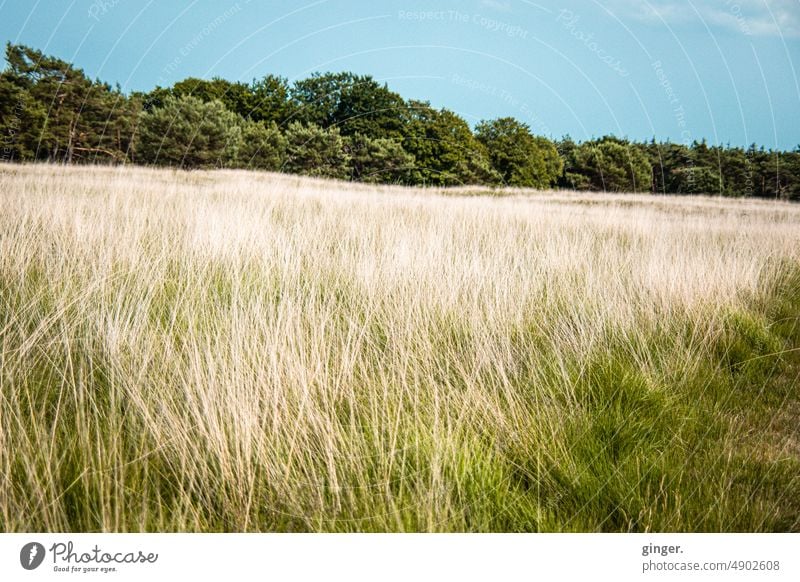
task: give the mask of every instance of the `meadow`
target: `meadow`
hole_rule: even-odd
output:
[[[421,189],[367,185],[234,170],[196,171],[0,164],[0,531],[800,531],[800,205],[768,200],[511,190]]]

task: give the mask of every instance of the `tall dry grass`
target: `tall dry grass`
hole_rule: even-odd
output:
[[[267,174],[38,166],[0,166],[0,526],[1,530],[311,531],[796,530],[800,527],[800,468],[797,344],[800,207],[778,202],[621,195],[513,192],[508,196],[366,187]]]

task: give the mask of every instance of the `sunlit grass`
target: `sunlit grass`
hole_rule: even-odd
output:
[[[778,202],[620,195],[513,192],[503,197],[353,185],[265,174],[39,166],[0,166],[0,529],[6,531],[564,531],[800,531],[800,325],[800,207]]]

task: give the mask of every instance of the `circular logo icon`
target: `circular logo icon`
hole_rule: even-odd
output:
[[[40,566],[45,557],[45,549],[43,545],[37,542],[30,542],[23,546],[20,552],[20,562],[23,568],[27,570],[33,570]]]

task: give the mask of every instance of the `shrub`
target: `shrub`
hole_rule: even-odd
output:
[[[313,124],[304,125],[298,122],[294,122],[289,125],[286,133],[287,145],[287,159],[284,167],[288,172],[311,176],[343,179],[347,178],[349,157],[345,149],[343,140],[336,128],[323,129]]]
[[[246,168],[273,171],[280,170],[286,159],[287,141],[274,122],[267,124],[247,120],[242,126],[242,137],[238,152],[238,166]]]
[[[406,152],[398,141],[390,139],[375,139],[361,135],[357,135],[347,141],[347,148],[350,154],[353,179],[365,182],[376,183],[408,183],[411,179],[410,173],[415,163],[414,156]]]

